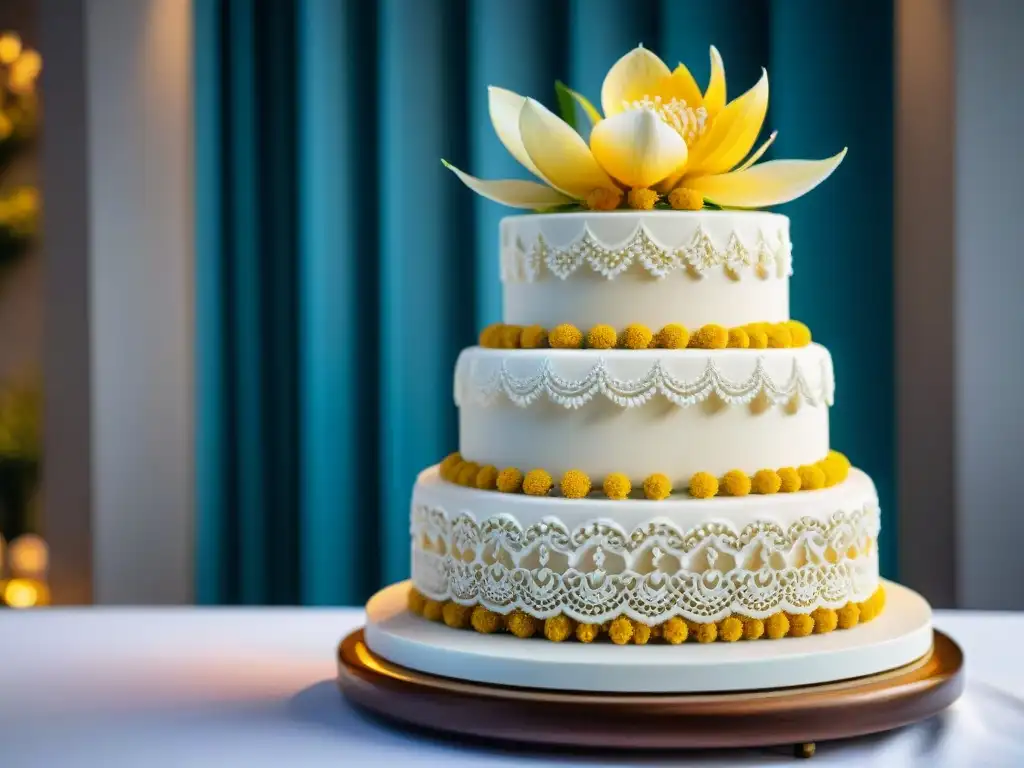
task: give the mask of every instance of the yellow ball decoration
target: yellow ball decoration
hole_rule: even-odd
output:
[[[582,471],[573,469],[564,473],[560,481],[560,488],[562,496],[566,498],[579,499],[584,498],[590,493],[591,487],[591,481],[588,475]]]
[[[442,609],[442,617],[445,624],[452,628],[459,629],[468,627],[472,610],[472,606],[464,606],[454,602],[446,602]]]
[[[474,462],[463,462],[460,466],[455,480],[457,484],[464,486],[470,486],[474,485],[476,477],[480,469],[479,465]]]
[[[611,349],[615,347],[617,343],[617,335],[615,330],[611,325],[599,324],[591,328],[587,336],[587,347],[595,349]]]
[[[743,637],[744,629],[744,622],[734,616],[729,616],[721,621],[718,626],[718,637],[725,642],[733,642],[737,641]]]
[[[618,208],[621,203],[623,196],[620,190],[608,187],[598,187],[588,193],[584,201],[588,209],[596,211],[609,211]]]
[[[407,606],[409,611],[418,615],[422,615],[426,601],[426,598],[419,591],[414,588],[410,588],[407,598]]]
[[[697,472],[691,478],[689,486],[689,492],[692,497],[697,498],[711,498],[718,494],[719,484],[717,478],[712,474],[705,472]]]
[[[525,494],[535,496],[544,496],[548,494],[552,487],[553,483],[551,476],[542,469],[535,469],[528,472],[523,480],[522,489]]]
[[[664,640],[673,645],[680,644],[686,641],[689,633],[689,629],[685,621],[677,617],[673,617],[664,622],[661,628],[661,633]]]
[[[629,324],[622,333],[620,341],[623,347],[635,350],[648,348],[653,338],[652,330],[641,324]]]
[[[816,465],[823,473],[825,479],[824,482],[825,487],[832,487],[846,479],[846,472],[842,466],[830,458],[826,458],[816,463]]]
[[[545,620],[543,632],[546,639],[553,642],[561,642],[572,636],[575,629],[574,622],[569,618],[563,615],[559,615]]]
[[[764,349],[768,348],[768,337],[766,332],[761,330],[748,330],[749,346],[750,349]]]
[[[690,338],[688,346],[691,348],[708,349],[723,349],[727,347],[729,336],[729,332],[722,326],[715,324],[707,324],[698,329]]]
[[[790,333],[792,345],[794,347],[804,347],[809,345],[812,340],[812,335],[808,326],[801,322],[793,320],[789,320],[785,324]]]
[[[814,634],[823,634],[831,632],[837,628],[838,622],[838,616],[836,611],[828,608],[820,607],[812,611],[812,617],[814,621]]]
[[[682,325],[673,323],[665,326],[659,331],[655,338],[656,346],[665,349],[684,349],[688,345],[690,336],[688,330]]]
[[[600,626],[596,624],[589,624],[579,623],[576,627],[575,634],[578,641],[585,643],[590,643],[596,640],[600,633]]]
[[[504,325],[501,330],[501,347],[505,349],[518,349],[520,345],[521,327],[516,325]]]
[[[750,479],[745,473],[740,470],[729,470],[722,479],[721,488],[724,493],[730,496],[735,496],[739,497],[748,495],[751,489],[751,483]]]
[[[767,342],[769,348],[788,348],[792,346],[792,339],[789,329],[783,324],[770,325],[767,331]]]
[[[825,475],[825,483],[826,487],[830,487],[845,481],[851,467],[850,463],[846,456],[836,451],[830,451],[828,456],[817,465],[821,468]]]
[[[869,598],[869,600],[856,604],[859,609],[859,617],[860,623],[866,623],[871,621],[877,616],[874,607]]]
[[[660,197],[654,190],[647,188],[632,188],[627,195],[627,202],[629,207],[636,210],[652,210]]]
[[[619,645],[623,645],[627,643],[632,639],[634,632],[633,622],[628,617],[620,616],[612,621],[608,628],[608,634],[613,643]]]
[[[605,494],[609,499],[618,500],[626,499],[632,491],[631,483],[629,479],[625,474],[619,473],[611,473],[604,479],[603,488]]]
[[[733,328],[728,331],[727,348],[747,349],[750,345],[750,341],[749,336],[743,328]]]
[[[718,632],[716,624],[714,622],[698,624],[694,633],[696,640],[700,643],[710,643],[715,641],[718,636]]]
[[[743,632],[745,640],[756,640],[761,638],[765,632],[765,626],[763,621],[758,619],[748,619],[744,620],[744,627]]]
[[[579,329],[570,324],[560,324],[551,330],[549,334],[548,340],[550,347],[560,349],[579,349],[583,341],[583,334]]]
[[[780,490],[782,483],[781,479],[778,473],[769,469],[763,469],[756,472],[752,481],[752,491],[757,494],[769,495],[776,493]]]
[[[453,470],[462,462],[462,458],[460,452],[454,452],[446,456],[439,466],[439,473],[442,478],[446,480],[452,479]]]
[[[843,453],[833,450],[829,451],[828,459],[835,462],[846,470],[848,471],[852,465],[848,458]]]
[[[524,479],[522,472],[518,468],[509,467],[500,471],[496,480],[496,484],[498,491],[505,493],[517,493],[521,492]]]
[[[810,615],[804,614],[793,614],[788,616],[790,625],[789,634],[790,637],[804,637],[810,635],[814,629],[814,620]]]
[[[668,497],[672,491],[672,486],[670,480],[666,475],[659,473],[655,473],[646,478],[643,485],[645,497],[651,500],[662,500]]]
[[[487,348],[499,348],[501,345],[502,332],[503,324],[499,323],[494,323],[484,328],[479,335],[479,346]]]
[[[879,587],[873,595],[867,600],[858,604],[860,612],[860,619],[861,623],[871,621],[881,613],[885,603],[885,595],[883,587]]]
[[[848,603],[837,611],[837,627],[844,630],[852,628],[859,623],[860,611],[856,603]]]
[[[673,209],[691,211],[697,211],[702,209],[704,205],[702,194],[695,190],[681,187],[675,189],[669,194],[668,199],[669,203]]]
[[[427,599],[424,604],[422,613],[423,617],[431,621],[438,621],[442,620],[443,604],[439,601]]]
[[[652,636],[652,628],[648,625],[637,622],[633,624],[633,643],[637,645],[646,645],[650,640]]]
[[[538,630],[536,619],[521,611],[515,610],[506,617],[506,625],[509,632],[519,638],[525,639],[533,636]]]
[[[497,468],[491,465],[486,465],[479,470],[475,479],[475,485],[478,489],[485,490],[495,490],[497,486],[497,482],[498,472]]]
[[[473,629],[482,634],[492,634],[502,629],[504,622],[503,617],[499,614],[484,607],[479,605],[473,608],[470,618],[470,623]]]
[[[823,488],[825,484],[825,474],[817,465],[804,465],[799,467],[798,471],[802,490],[817,490]]]
[[[780,479],[780,492],[789,493],[799,491],[801,487],[801,481],[800,476],[796,469],[789,467],[779,468],[777,473]]]
[[[548,344],[548,331],[539,325],[532,325],[523,328],[520,337],[520,344],[521,348],[526,349],[547,348]]]
[[[786,615],[782,612],[771,615],[765,622],[765,635],[770,639],[779,639],[785,637],[788,633],[790,628],[790,624]]]

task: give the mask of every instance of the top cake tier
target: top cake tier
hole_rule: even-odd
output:
[[[656,329],[675,322],[692,329],[711,323],[729,327],[758,322],[781,322],[789,319],[788,279],[792,271],[788,218],[780,214],[739,211],[663,211],[659,210],[538,214],[506,217],[500,223],[500,245],[505,324],[538,325],[548,328],[565,322],[584,329],[602,323],[618,328],[637,322]]]

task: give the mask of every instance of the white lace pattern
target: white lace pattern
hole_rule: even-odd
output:
[[[867,600],[879,585],[876,540],[879,532],[878,507],[872,502],[852,512],[837,512],[824,520],[803,518],[786,527],[767,519],[736,529],[724,522],[711,522],[683,531],[661,517],[652,519],[629,531],[609,520],[596,520],[571,530],[553,516],[524,527],[508,514],[477,521],[469,511],[451,515],[441,508],[414,504],[412,512],[412,579],[417,589],[431,599],[482,605],[503,615],[517,608],[542,619],[563,613],[580,622],[601,623],[622,615],[654,625],[674,616],[701,622],[717,621],[733,613],[761,619],[779,611],[807,613],[819,607],[840,608],[848,602]]]
[[[786,381],[778,384],[766,371],[764,357],[758,357],[750,375],[742,379],[729,379],[709,357],[701,375],[689,381],[669,373],[663,360],[656,360],[646,374],[637,378],[619,379],[611,373],[606,359],[601,357],[583,377],[569,379],[557,372],[550,358],[539,358],[536,371],[524,376],[517,376],[511,372],[504,358],[498,367],[489,369],[475,358],[471,365],[467,358],[461,356],[456,371],[456,406],[468,401],[483,405],[491,403],[501,394],[518,406],[526,407],[543,397],[566,408],[579,408],[600,394],[623,408],[641,406],[660,394],[676,405],[686,407],[701,403],[713,395],[730,405],[748,404],[763,394],[773,406],[787,404],[796,397],[810,406],[833,405],[835,385],[831,359],[826,355],[819,360],[815,387],[808,382],[809,376],[797,358],[793,359],[790,375]]]
[[[661,278],[681,269],[698,276],[712,269],[723,268],[736,278],[746,271],[751,271],[762,279],[792,275],[792,245],[781,230],[769,237],[761,230],[755,243],[746,243],[733,231],[723,246],[717,245],[703,227],[698,227],[689,243],[681,247],[669,248],[658,243],[643,225],[639,225],[627,242],[610,245],[602,242],[586,226],[578,238],[564,247],[553,247],[541,234],[528,246],[518,237],[502,251],[501,275],[504,282],[532,282],[541,277],[545,269],[555,276],[564,280],[585,265],[610,280],[634,264],[639,264],[654,277]]]

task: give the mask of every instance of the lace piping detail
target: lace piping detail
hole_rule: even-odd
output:
[[[792,276],[792,245],[782,230],[770,236],[760,229],[755,243],[746,243],[733,231],[724,246],[719,248],[702,226],[698,226],[690,242],[681,247],[669,248],[658,243],[643,225],[638,225],[626,243],[608,244],[601,242],[587,225],[579,237],[565,247],[554,247],[540,234],[528,247],[519,236],[502,251],[501,275],[504,282],[532,282],[540,278],[545,270],[563,280],[585,265],[611,280],[637,262],[652,276],[662,278],[676,271],[685,270],[698,277],[711,269],[723,268],[736,278],[747,270],[762,278]]]
[[[469,512],[450,517],[442,508],[414,505],[412,519],[412,574],[415,587],[431,599],[478,604],[503,614],[518,609],[543,618],[563,613],[578,621],[601,623],[622,614],[646,623],[660,623],[676,615],[691,621],[717,621],[733,613],[762,619],[780,610],[805,614],[819,607],[840,608],[848,602],[866,600],[878,586],[877,538],[880,525],[877,506],[872,502],[851,513],[838,512],[824,521],[806,517],[786,527],[765,519],[738,530],[726,523],[712,522],[684,531],[663,519],[652,520],[628,532],[612,521],[598,520],[571,530],[554,517],[523,528],[511,515],[499,515],[478,523]]]
[[[503,359],[498,370],[483,376],[471,376],[469,371],[457,370],[456,406],[468,400],[485,406],[502,394],[519,407],[526,407],[542,397],[566,408],[578,408],[600,395],[622,407],[641,406],[660,394],[676,405],[686,407],[701,403],[713,395],[730,405],[748,404],[763,393],[774,406],[789,403],[795,397],[812,406],[833,405],[835,385],[831,361],[827,355],[819,360],[818,386],[812,386],[798,360],[793,360],[790,375],[784,383],[778,385],[766,371],[764,357],[759,357],[751,374],[746,379],[730,380],[710,357],[702,373],[690,381],[668,372],[662,360],[656,360],[646,375],[633,379],[619,379],[610,372],[607,360],[602,356],[583,378],[573,379],[558,375],[550,358],[542,358],[537,373],[524,376],[514,375],[509,369],[507,360]],[[469,364],[460,359],[459,369]]]

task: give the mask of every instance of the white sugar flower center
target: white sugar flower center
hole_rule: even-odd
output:
[[[686,102],[674,97],[666,101],[660,96],[652,97],[645,95],[640,99],[632,101],[624,101],[623,106],[627,109],[639,109],[646,108],[655,112],[663,121],[677,132],[684,140],[688,147],[704,134],[708,123],[708,115],[706,109],[702,106],[695,109],[688,106]]]

